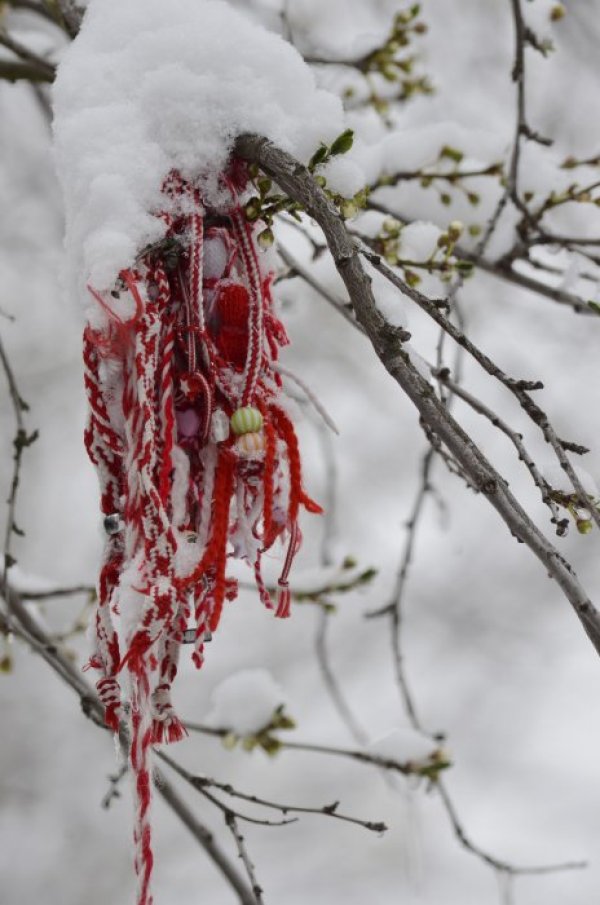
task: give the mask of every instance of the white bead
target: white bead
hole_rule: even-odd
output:
[[[210,436],[211,441],[215,443],[223,442],[228,439],[230,432],[230,420],[226,414],[222,409],[216,409],[213,414],[211,419]]]

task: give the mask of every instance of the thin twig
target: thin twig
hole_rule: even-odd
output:
[[[2,584],[6,586],[8,571],[14,561],[12,554],[12,544],[13,534],[22,533],[17,527],[15,519],[23,456],[25,449],[35,442],[38,436],[38,431],[28,434],[25,427],[24,413],[28,411],[28,406],[21,395],[4,345],[0,336],[0,363],[4,372],[7,383],[16,426],[16,430],[13,440],[13,467],[7,506],[7,515],[3,549]]]
[[[227,795],[256,805],[267,809],[279,811],[285,818],[289,814],[309,814],[334,818],[341,821],[348,822],[374,832],[385,832],[386,826],[381,822],[366,821],[337,812],[338,802],[320,807],[310,807],[284,804],[271,801],[258,796],[241,792],[228,783],[222,783],[211,778],[192,774],[163,752],[158,750],[157,756],[161,759],[182,778],[190,785],[198,791],[208,788],[214,788],[223,792]],[[238,819],[246,819],[243,815],[235,814]],[[293,821],[285,821],[289,823]]]
[[[554,287],[514,269],[512,261],[508,261],[504,258],[497,261],[490,260],[482,256],[480,243],[473,252],[459,245],[455,246],[455,254],[458,258],[473,264],[475,268],[503,281],[530,290],[538,296],[548,299],[562,306],[569,308],[575,313],[598,318],[598,312],[585,300],[579,296],[558,287]],[[409,224],[411,220],[388,205],[372,198],[367,203],[367,208]],[[497,207],[489,222],[491,229],[485,231],[489,239],[498,222],[499,216]]]
[[[14,9],[19,10],[25,10],[34,13],[55,24],[57,23],[54,18],[45,5],[35,0],[8,0],[8,5]]]
[[[210,859],[217,867],[228,883],[236,893],[241,905],[257,905],[257,899],[252,888],[246,882],[216,841],[212,833],[190,810],[185,802],[160,771],[154,771],[154,783],[155,787],[163,799],[191,833],[194,838],[204,850]]]
[[[556,533],[560,536],[564,536],[568,529],[569,523],[567,518],[562,517],[559,507],[550,495],[552,488],[542,475],[538,467],[524,444],[522,435],[513,430],[502,418],[472,394],[459,385],[442,371],[435,374],[438,378],[475,411],[480,414],[509,438],[517,450],[519,457],[529,471],[534,483],[541,493],[542,501],[550,510],[552,523],[556,526]]]
[[[526,866],[517,866],[504,861],[493,856],[471,841],[458,817],[457,811],[442,779],[438,779],[436,784],[438,793],[443,803],[446,813],[450,820],[455,836],[466,850],[498,871],[512,876],[535,875],[543,875],[568,871],[585,869],[588,865],[586,861],[570,861],[557,864]]]
[[[95,596],[97,590],[91,585],[75,585],[77,586],[62,587],[45,591],[29,591],[26,589],[19,589],[20,596],[23,600],[40,602],[83,594],[90,596]]]
[[[36,54],[27,47],[10,36],[6,30],[0,27],[0,45],[14,53],[20,60],[37,68],[42,75],[46,76],[40,80],[51,82],[55,78],[56,68],[54,65]]]
[[[239,857],[242,861],[256,901],[256,905],[264,905],[263,889],[257,879],[255,867],[250,857],[245,843],[245,839],[240,830],[234,812],[229,811],[225,813],[225,822],[233,837],[237,847]]]
[[[84,11],[74,0],[56,0],[56,4],[59,8],[62,19],[62,24],[69,36],[73,38],[77,35],[83,19]]]
[[[325,688],[340,718],[357,744],[364,745],[368,739],[367,733],[359,722],[348,702],[331,664],[328,647],[328,636],[332,615],[332,609],[326,605],[327,601],[321,595],[320,599],[325,603],[317,614],[317,627],[315,637],[315,654]],[[336,524],[338,505],[336,460],[330,436],[319,423],[318,432],[322,455],[326,470],[323,532],[321,540],[320,562],[323,567],[330,566],[334,560],[332,546],[336,531]]]
[[[424,508],[427,497],[431,489],[430,480],[431,471],[435,456],[435,450],[431,445],[423,457],[421,468],[421,477],[409,519],[406,525],[407,533],[395,586],[390,602],[382,608],[368,613],[367,618],[373,618],[388,614],[391,618],[391,633],[396,676],[408,718],[414,727],[420,729],[414,697],[410,688],[404,667],[403,647],[401,634],[403,621],[402,616],[404,592],[414,551],[418,527]]]
[[[299,277],[316,292],[349,323],[360,332],[364,332],[362,328],[353,315],[351,307],[348,302],[339,299],[331,293],[316,280],[312,274],[280,243],[278,243],[277,250],[284,263],[290,268],[293,274]]]
[[[422,765],[409,761],[403,762],[361,749],[354,749],[308,742],[294,742],[278,737],[278,750],[287,751],[296,751],[308,753],[320,754],[347,759],[405,775],[423,775]],[[192,722],[186,722],[185,726],[190,731],[217,738],[224,739],[230,735],[231,730],[227,728],[215,728]]]
[[[120,791],[119,787],[121,782],[128,772],[129,766],[126,758],[124,760],[117,773],[109,776],[109,788],[103,797],[101,803],[102,808],[106,810],[109,809],[114,800],[120,797]]]
[[[452,339],[475,359],[487,373],[503,384],[517,399],[523,409],[540,430],[546,440],[552,448],[561,467],[567,476],[581,503],[587,507],[593,520],[600,529],[600,513],[588,495],[566,454],[564,441],[559,438],[545,413],[531,397],[530,392],[544,387],[539,381],[517,380],[508,376],[503,370],[484,353],[445,315],[436,301],[430,299],[403,281],[397,273],[369,250],[361,247],[361,253],[383,277],[413,301],[447,332]]]
[[[50,77],[47,72],[32,64],[19,61],[0,60],[0,80],[2,80],[14,83],[20,81],[48,83],[53,82],[54,76]]]

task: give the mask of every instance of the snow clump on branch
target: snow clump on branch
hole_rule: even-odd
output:
[[[171,170],[178,169],[185,179],[201,182],[204,199],[214,203],[218,200],[218,175],[224,170],[237,135],[250,132],[263,135],[306,162],[320,142],[330,142],[345,128],[341,100],[317,88],[312,72],[295,49],[277,35],[252,22],[220,0],[90,0],[79,37],[64,54],[54,88],[56,166],[65,196],[67,222],[66,235],[70,289],[81,299],[89,282],[98,290],[111,289],[121,269],[129,267],[142,248],[163,238],[166,224],[152,213],[163,208],[162,183]]]
[[[242,737],[259,732],[269,725],[276,710],[285,704],[286,696],[283,690],[275,681],[267,670],[260,668],[253,668],[240,671],[223,680],[212,692],[212,708],[206,719],[207,725],[220,729],[224,728]]]

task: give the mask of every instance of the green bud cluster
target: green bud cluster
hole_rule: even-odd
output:
[[[413,288],[420,284],[422,277],[415,271],[420,270],[437,275],[445,282],[449,282],[453,275],[459,273],[464,277],[470,276],[473,271],[473,263],[453,257],[455,246],[464,232],[464,225],[459,221],[452,221],[444,232],[439,236],[436,248],[427,260],[415,261],[402,258],[401,251],[402,232],[406,224],[392,217],[388,217],[383,222],[382,227],[374,242],[374,248],[390,266],[399,267],[407,284]]]
[[[570,494],[552,489],[549,492],[550,499],[566,510],[572,518],[579,533],[583,535],[589,534],[593,529],[593,523],[591,517],[591,506],[600,513],[600,501],[593,496],[589,496],[589,501],[580,499],[578,495],[574,493]]]
[[[284,707],[280,706],[275,710],[269,723],[254,734],[241,737],[232,732],[224,736],[223,744],[226,749],[233,750],[240,741],[243,750],[249,752],[259,748],[272,757],[278,753],[282,745],[280,741],[273,733],[279,731],[296,729],[296,722],[284,712]]]
[[[383,44],[365,57],[360,63],[358,68],[368,77],[375,75],[382,77],[386,82],[398,85],[399,89],[393,100],[404,101],[417,94],[433,94],[433,88],[427,76],[415,76],[414,72],[417,56],[410,51],[414,37],[427,33],[427,25],[420,19],[421,9],[420,4],[413,4],[408,8],[397,13],[393,20],[392,26]],[[381,96],[370,81],[371,90],[370,103],[380,115],[386,116],[389,110],[390,99]]]

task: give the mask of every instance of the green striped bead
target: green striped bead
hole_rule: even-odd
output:
[[[250,406],[246,406],[235,411],[231,417],[230,422],[233,433],[239,436],[249,433],[255,433],[261,430],[263,423],[263,418],[261,412],[255,408]]]

